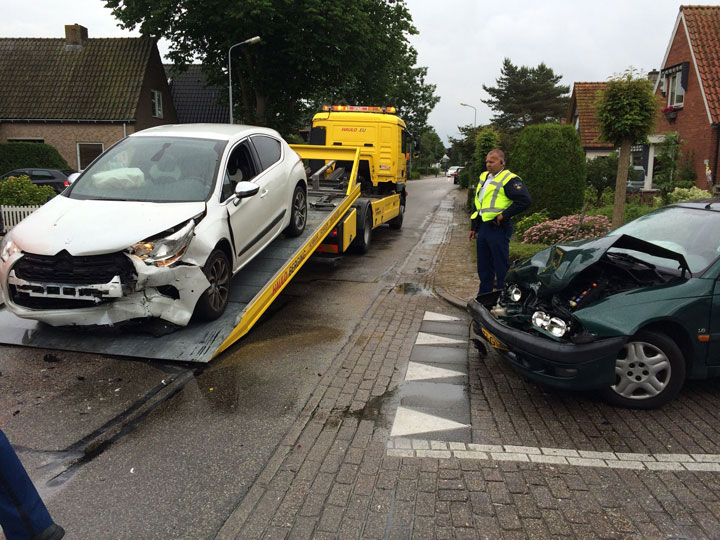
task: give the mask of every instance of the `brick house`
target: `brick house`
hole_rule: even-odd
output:
[[[720,141],[717,133],[720,121],[720,6],[681,6],[661,67],[659,77],[655,87],[656,94],[662,102],[654,136],[650,136],[650,142],[656,144],[661,141],[663,132],[676,131],[686,143],[682,148],[684,155],[694,157],[693,163],[696,174],[696,186],[705,188],[718,183],[718,160]],[[655,147],[650,146],[651,168],[647,173],[650,178],[653,172],[652,166]]]
[[[0,141],[45,142],[55,147],[73,169],[82,170],[101,152],[127,135],[153,126],[178,122],[161,59],[154,39],[148,37],[130,38],[88,38],[87,28],[76,24],[65,26],[66,39],[26,38],[0,38],[0,73],[5,74],[3,89],[0,93]]]
[[[587,159],[592,159],[596,157],[610,155],[614,150],[614,144],[601,140],[599,124],[597,119],[596,110],[593,105],[599,92],[605,89],[606,83],[602,82],[575,82],[569,104],[568,114],[566,118],[567,123],[574,126],[578,132]]]

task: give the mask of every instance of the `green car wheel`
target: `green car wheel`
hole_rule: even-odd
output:
[[[616,360],[615,371],[617,383],[602,391],[604,399],[614,405],[643,409],[657,408],[669,402],[680,390],[685,380],[686,368],[683,356],[676,343],[665,335],[652,331],[640,331],[628,341]]]

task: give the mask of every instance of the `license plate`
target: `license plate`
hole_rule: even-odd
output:
[[[480,327],[483,335],[492,347],[497,349],[504,350],[510,350],[505,346],[495,337],[483,327]]]

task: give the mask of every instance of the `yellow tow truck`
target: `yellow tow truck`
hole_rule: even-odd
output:
[[[309,145],[291,145],[304,158],[309,157],[309,187],[310,191],[348,181],[352,163],[344,160],[332,160],[323,155],[324,149],[341,147],[360,150],[357,178],[361,194],[316,251],[323,253],[343,253],[349,249],[363,254],[369,249],[373,229],[386,223],[395,230],[402,227],[407,194],[408,161],[413,140],[403,120],[397,116],[395,107],[379,107],[335,105],[325,107],[313,117]]]

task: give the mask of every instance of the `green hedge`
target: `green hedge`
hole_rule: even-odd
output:
[[[9,142],[11,143],[0,143],[0,175],[15,169],[32,167],[59,169],[70,169],[67,163],[55,148],[49,144],[41,143]]]
[[[573,126],[557,124],[540,124],[526,127],[520,134],[512,155],[512,172],[520,176],[527,187],[532,198],[531,212],[538,212],[546,208],[551,220],[575,213],[583,207],[586,179],[586,161],[579,136]]]

